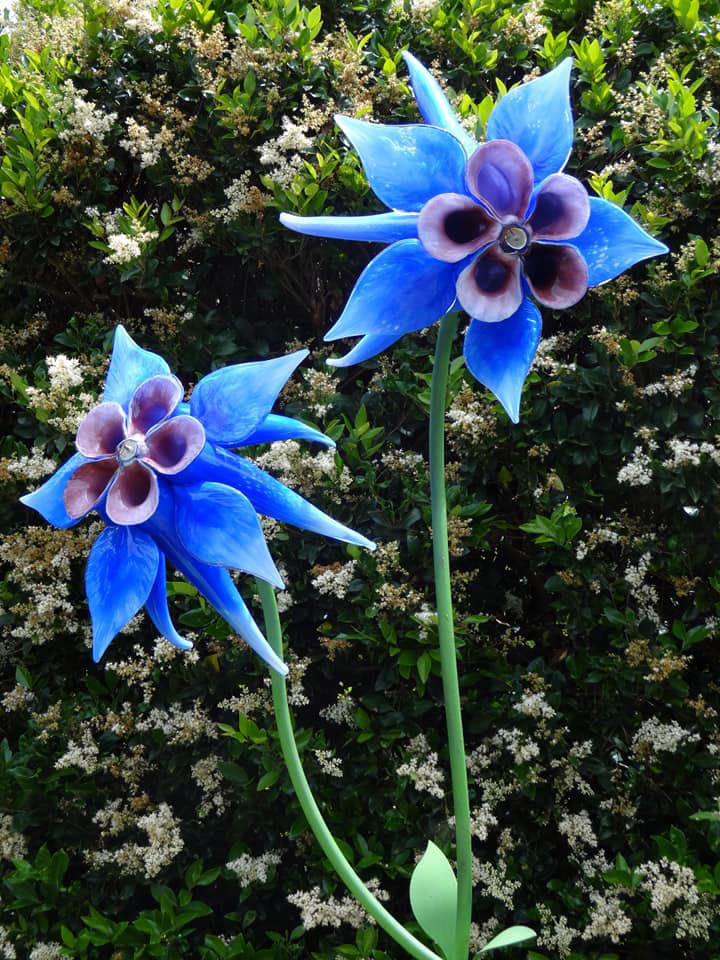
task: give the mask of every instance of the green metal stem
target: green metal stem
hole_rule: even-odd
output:
[[[451,346],[457,330],[457,316],[450,314],[442,317],[436,347],[431,390],[429,448],[433,551],[439,639],[455,822],[457,870],[457,888],[455,960],[467,960],[472,907],[472,864],[469,799],[455,643],[448,542],[444,442],[444,426]]]
[[[413,957],[417,960],[442,960],[408,932],[370,892],[344,856],[324,820],[305,776],[295,741],[287,695],[285,678],[272,670],[271,674],[273,703],[282,752],[291,781],[307,821],[323,851],[350,892],[379,926]],[[283,655],[281,629],[274,591],[271,585],[259,579],[255,581],[262,601],[267,640],[281,659]]]

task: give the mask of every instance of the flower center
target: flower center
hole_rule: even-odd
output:
[[[519,225],[513,225],[504,228],[500,237],[500,245],[504,252],[519,254],[524,252],[529,245],[530,240],[528,231],[523,227]]]
[[[119,443],[116,449],[116,456],[118,461],[121,466],[125,466],[135,459],[138,453],[138,443],[135,439],[126,438]]]

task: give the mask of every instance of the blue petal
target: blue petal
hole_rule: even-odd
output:
[[[226,621],[268,665],[283,675],[287,674],[287,667],[274,652],[256,625],[226,568],[206,565],[197,560],[188,553],[179,541],[175,526],[175,512],[172,489],[166,481],[161,480],[161,494],[159,506],[155,514],[142,526],[152,535],[166,555],[168,559],[187,580],[192,583]]]
[[[417,237],[417,227],[418,213],[389,213],[365,216],[343,216],[301,217],[287,213],[281,213],[280,220],[285,227],[300,233],[312,236],[339,239],[385,243],[390,243],[398,240]]]
[[[569,94],[569,79],[572,66],[572,58],[568,58],[553,70],[544,75],[510,90],[497,104],[490,116],[487,130],[488,140],[504,139],[513,142],[523,150],[533,166],[536,185],[546,177],[563,169],[570,153],[573,139],[573,122]]]
[[[329,517],[296,493],[240,456],[207,445],[192,464],[176,479],[176,483],[199,483],[205,481],[212,481],[232,486],[244,493],[259,513],[316,533],[373,550],[376,545],[363,536]]]
[[[325,341],[367,334],[390,336],[396,339],[406,333],[418,330],[433,323],[448,311],[455,299],[456,265],[436,260],[426,253],[419,240],[404,240],[387,247],[371,261],[360,276],[340,318],[325,336]]]
[[[190,411],[204,426],[208,439],[223,446],[237,446],[251,434],[267,417],[281,389],[300,362],[308,355],[309,351],[304,349],[289,355],[269,360],[233,365],[217,370],[201,379],[193,391],[190,402]]]
[[[345,367],[362,362],[375,356],[386,349],[400,338],[403,334],[386,336],[378,335],[365,335],[344,357],[327,359],[327,365],[335,367]]]
[[[419,211],[430,198],[440,193],[449,192],[466,193],[464,172],[466,156],[463,146],[452,134],[438,128],[419,124],[407,125],[391,125],[375,124],[347,117],[336,116],[337,123],[359,153],[369,184],[380,200],[392,209],[402,211]]]
[[[468,154],[472,153],[478,145],[461,124],[440,85],[427,68],[410,53],[405,51],[403,57],[409,70],[412,89],[420,111],[426,123],[442,128],[453,134],[464,146]]]
[[[193,644],[185,639],[176,631],[169,614],[167,599],[166,567],[164,554],[160,553],[157,574],[153,586],[145,604],[146,610],[159,633],[173,645],[184,651],[192,650]]]
[[[270,555],[257,514],[247,497],[232,487],[220,483],[206,482],[199,484],[175,486],[177,531],[183,545],[196,559],[205,564],[235,568],[256,576],[283,590],[284,584]]]
[[[668,253],[668,248],[647,233],[621,208],[601,198],[590,198],[590,219],[583,233],[569,242],[582,253],[588,267],[588,286],[593,287],[609,281],[635,264],[647,258]]]
[[[59,528],[66,529],[78,523],[82,517],[76,519],[70,518],[65,509],[63,498],[65,487],[70,477],[79,466],[88,461],[80,453],[76,453],[64,464],[42,485],[35,491],[20,498],[21,503],[34,509],[42,515],[46,521]]]
[[[299,439],[317,442],[329,447],[335,447],[334,440],[316,429],[300,421],[284,416],[273,414],[269,414],[259,425],[239,446],[247,446],[272,442],[280,440]]]
[[[115,331],[114,343],[102,400],[118,402],[127,411],[130,399],[136,387],[149,378],[158,375],[171,375],[170,368],[164,359],[156,354],[138,347],[122,326],[118,325]]]
[[[93,544],[86,566],[85,583],[93,629],[93,660],[98,662],[115,636],[143,606],[147,600],[157,576],[160,555],[157,545],[147,533],[124,526],[111,526],[103,531]]]
[[[539,311],[526,296],[515,314],[503,321],[492,323],[472,319],[464,343],[464,357],[470,372],[496,396],[514,423],[518,423],[520,400],[524,383],[536,352],[541,333],[541,317]]]

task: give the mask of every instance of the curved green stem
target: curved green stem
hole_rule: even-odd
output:
[[[472,864],[469,799],[455,643],[448,542],[444,444],[444,425],[451,346],[457,329],[457,316],[450,314],[442,317],[437,341],[431,391],[429,454],[432,518],[432,535],[440,652],[455,822],[457,869],[457,888],[455,960],[467,960],[472,906]]]
[[[323,851],[353,896],[387,933],[416,960],[441,960],[438,956],[426,947],[403,927],[368,890],[341,851],[324,820],[305,776],[295,741],[287,695],[285,678],[272,671],[272,695],[280,742],[286,766],[298,799],[308,822]],[[281,627],[274,592],[271,585],[258,579],[256,583],[262,601],[267,639],[277,655],[283,657]]]

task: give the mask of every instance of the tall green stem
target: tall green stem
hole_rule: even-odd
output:
[[[472,906],[472,864],[469,799],[454,632],[448,541],[444,443],[444,426],[451,346],[457,329],[457,317],[451,314],[442,317],[436,347],[431,393],[429,452],[434,566],[439,639],[455,822],[457,867],[456,960],[467,960]]]
[[[286,766],[298,799],[308,822],[323,851],[353,896],[388,934],[416,960],[441,960],[438,956],[426,947],[403,927],[370,892],[344,856],[324,820],[305,776],[295,741],[287,695],[285,678],[273,671],[271,675],[273,701],[280,742]],[[267,639],[277,655],[283,657],[281,629],[277,606],[272,586],[261,580],[256,580],[262,602]]]

